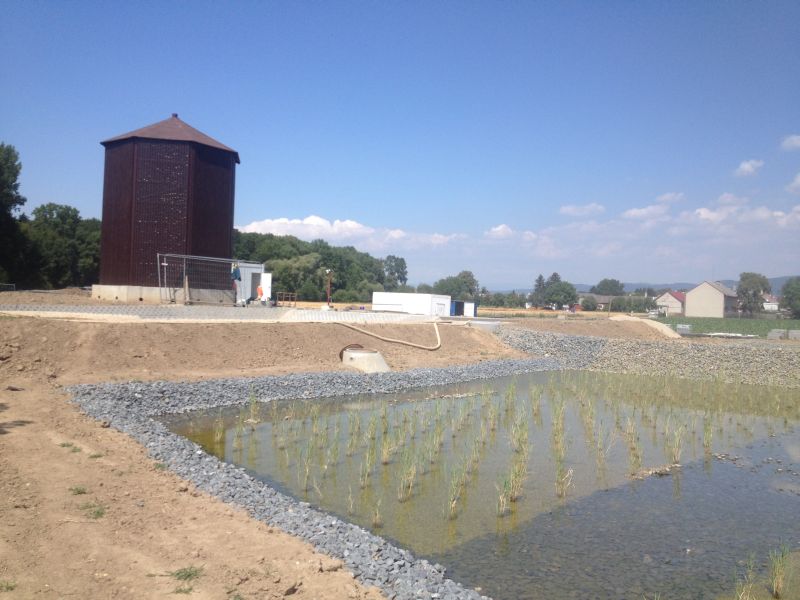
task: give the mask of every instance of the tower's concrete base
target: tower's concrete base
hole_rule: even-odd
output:
[[[160,288],[156,287],[135,286],[125,285],[103,285],[97,284],[92,286],[92,297],[96,299],[129,303],[161,304]]]

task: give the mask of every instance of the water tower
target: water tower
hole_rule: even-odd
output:
[[[236,164],[240,162],[237,152],[194,128],[172,114],[169,119],[100,142],[105,148],[105,162],[101,242],[100,284],[92,296],[123,300],[158,299],[157,252],[224,258],[231,258]]]

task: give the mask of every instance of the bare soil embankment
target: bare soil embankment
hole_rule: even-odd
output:
[[[83,382],[170,379],[194,379],[342,369],[337,353],[346,344],[357,343],[380,350],[394,369],[449,365],[523,356],[486,332],[461,326],[441,326],[442,350],[432,352],[386,343],[333,324],[251,324],[91,323],[28,317],[0,317],[0,583],[16,586],[9,597],[153,598],[191,587],[195,598],[282,598],[379,598],[379,592],[362,587],[337,562],[316,553],[308,544],[258,522],[192,488],[154,463],[140,445],[121,433],[82,415],[69,403],[61,385]],[[382,335],[432,345],[436,337],[432,325],[389,325],[369,328]],[[169,574],[189,567],[202,567],[202,575],[186,583]]]

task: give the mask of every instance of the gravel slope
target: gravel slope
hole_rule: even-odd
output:
[[[84,385],[69,388],[75,402],[90,416],[103,420],[142,443],[156,460],[166,463],[170,469],[203,490],[227,502],[243,507],[254,517],[307,540],[320,550],[343,561],[363,583],[377,586],[390,598],[406,599],[417,598],[481,598],[480,594],[446,578],[444,568],[413,556],[365,530],[299,502],[250,477],[243,469],[229,465],[206,453],[197,445],[172,433],[153,418],[158,415],[219,406],[245,404],[251,392],[261,401],[288,398],[311,398],[377,392],[383,393],[533,371],[565,368],[675,375],[700,378],[721,377],[727,381],[800,387],[800,346],[747,343],[706,344],[678,340],[661,342],[611,339],[540,332],[506,326],[498,329],[497,336],[508,345],[537,357],[527,360],[491,361],[473,365],[366,375],[342,372],[311,373],[274,377],[223,379],[186,383],[164,382]]]
[[[600,371],[676,376],[701,379],[718,378],[727,382],[800,388],[800,344],[759,341],[725,341],[701,342],[685,340],[671,340],[655,341],[624,339],[611,339],[540,332],[505,325],[498,330],[497,335],[504,343],[529,354],[554,358],[566,368],[584,368]]]
[[[262,402],[285,398],[312,398],[377,392],[390,393],[410,388],[418,388],[541,370],[557,369],[560,365],[552,359],[498,361],[439,369],[423,369],[367,375],[342,372],[296,374],[279,377],[222,379],[187,383],[165,382],[81,385],[70,388],[74,401],[88,414],[128,434],[145,446],[154,459],[164,463],[174,472],[210,494],[247,510],[253,517],[308,541],[319,550],[342,560],[363,584],[378,586],[387,597],[401,599],[479,599],[481,595],[446,578],[444,568],[422,560],[359,527],[312,508],[306,503],[296,501],[248,475],[244,470],[223,462],[205,452],[196,444],[171,432],[153,418],[162,414],[246,403],[251,392]]]

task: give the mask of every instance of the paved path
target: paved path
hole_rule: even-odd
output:
[[[368,324],[373,323],[411,323],[428,322],[434,319],[429,317],[392,313],[375,313],[368,311],[331,311],[253,306],[245,308],[228,306],[173,305],[59,305],[20,304],[16,305],[0,305],[0,313],[45,317],[103,321],[117,320],[159,322],[191,322],[195,321],[218,322],[339,322]]]

